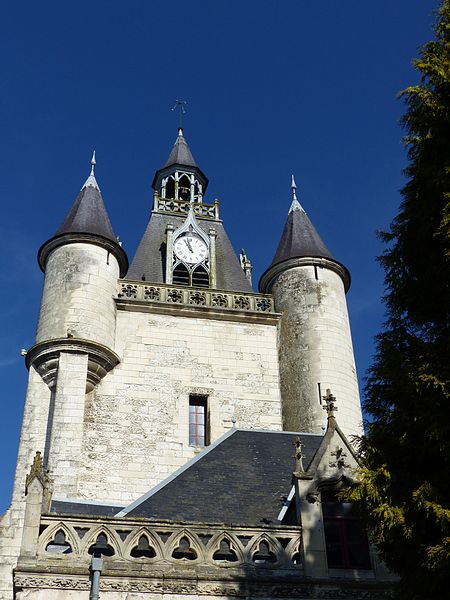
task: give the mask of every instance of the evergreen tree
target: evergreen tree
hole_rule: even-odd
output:
[[[399,597],[413,600],[450,598],[450,257],[450,0],[443,0],[435,26],[435,39],[423,46],[420,57],[413,62],[421,77],[420,84],[408,88],[401,93],[407,108],[403,119],[409,163],[406,170],[407,182],[403,189],[400,210],[389,231],[380,235],[388,247],[380,260],[385,271],[387,318],[384,331],[377,336],[377,353],[367,381],[365,408],[372,418],[367,427],[367,436],[361,440],[361,454],[363,458],[362,483],[350,491],[351,498],[360,505],[367,518],[374,541],[387,565],[400,576]]]

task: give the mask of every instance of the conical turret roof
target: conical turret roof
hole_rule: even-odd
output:
[[[321,238],[296,196],[296,186],[294,178],[292,176],[292,193],[293,197],[287,220],[284,227],[278,246],[271,264],[261,277],[260,282],[260,287],[262,291],[266,291],[267,279],[269,272],[275,267],[293,259],[326,259],[338,265],[346,288],[350,286],[350,275],[346,267],[336,260],[331,252]]]
[[[292,201],[287,220],[276,252],[270,267],[293,258],[315,257],[313,258],[325,258],[335,261],[334,257],[324,243],[301,205],[298,201],[296,193],[297,187],[293,174],[292,177],[291,187],[292,191]]]
[[[328,258],[326,259],[335,260],[332,254],[323,241],[303,208],[300,204],[297,199],[294,199],[290,208],[287,220],[282,233],[279,244],[272,262],[271,266],[292,258],[311,257]]]
[[[38,253],[38,262],[44,272],[48,255],[54,249],[59,246],[80,241],[97,245],[104,247],[115,255],[119,262],[121,278],[125,275],[128,268],[128,260],[112,228],[94,172],[95,162],[95,151],[91,161],[91,172],[80,191],[61,225],[53,237],[42,245]]]
[[[57,231],[55,235],[59,235],[67,233],[85,233],[103,236],[114,241],[117,239],[112,228],[111,223],[104,204],[99,187],[94,174],[95,158],[95,152],[91,162],[91,173],[84,184],[60,227]]]
[[[184,137],[182,128],[179,128],[177,138],[174,145],[164,166],[167,167],[176,164],[192,167],[198,167],[195,161],[188,145]]]

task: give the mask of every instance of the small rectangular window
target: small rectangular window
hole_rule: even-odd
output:
[[[189,397],[189,445],[197,447],[203,447],[209,444],[208,433],[209,428],[208,417],[208,402],[207,396],[191,395]]]

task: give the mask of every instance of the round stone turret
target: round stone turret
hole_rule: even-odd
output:
[[[119,244],[111,226],[94,173],[95,158],[93,157],[91,174],[83,186],[66,218],[56,234],[40,248],[38,256],[39,265],[45,273],[45,278],[36,341],[36,345],[28,352],[27,363],[32,362],[50,386],[53,378],[50,355],[58,356],[59,351],[89,352],[89,360],[97,363],[91,368],[98,373],[86,387],[91,388],[101,376],[102,370],[107,371],[117,363],[114,351],[116,312],[114,297],[117,292],[117,279],[125,275],[128,267],[126,254]],[[92,358],[101,353],[103,358]],[[104,356],[111,355],[111,360]]]
[[[262,276],[260,282],[260,292],[273,294],[275,309],[282,314],[279,336],[279,354],[280,376],[283,417],[283,426],[285,430],[320,433],[326,428],[326,415],[323,409],[323,398],[327,388],[331,388],[339,401],[339,424],[347,435],[362,433],[362,415],[346,300],[346,292],[350,285],[350,275],[347,269],[335,259],[321,239],[296,197],[296,187],[293,179],[293,199],[286,224],[276,253],[271,265]]]

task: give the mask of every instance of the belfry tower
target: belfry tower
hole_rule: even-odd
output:
[[[350,286],[350,275],[346,267],[336,260],[322,240],[297,198],[295,181],[292,175],[292,201],[288,216],[279,244],[272,262],[260,279],[260,292],[273,294],[276,310],[282,314],[279,335],[279,361],[283,419],[283,429],[291,431],[303,431],[320,434],[324,427],[323,398],[327,389],[332,389],[334,394],[340,398],[340,425],[347,434],[357,434],[362,432],[362,418],[354,356],[345,294]]]
[[[38,249],[38,262],[45,276],[35,344],[24,354],[29,377],[11,506],[0,521],[0,600],[72,600],[90,597],[105,600],[184,598],[332,598],[371,597],[375,577],[385,586],[383,571],[371,553],[363,526],[355,530],[355,515],[351,515],[348,533],[344,521],[336,525],[335,516],[346,518],[334,493],[353,480],[359,462],[346,436],[361,432],[361,413],[345,294],[350,284],[349,272],[328,250],[297,199],[294,179],[291,207],[274,259],[261,278],[259,292],[252,290],[250,261],[243,250],[239,260],[226,233],[217,200],[205,201],[208,183],[180,130],[166,162],[155,174],[150,215],[131,265],[111,226],[94,170],[94,154],[90,173],[58,231]]]

